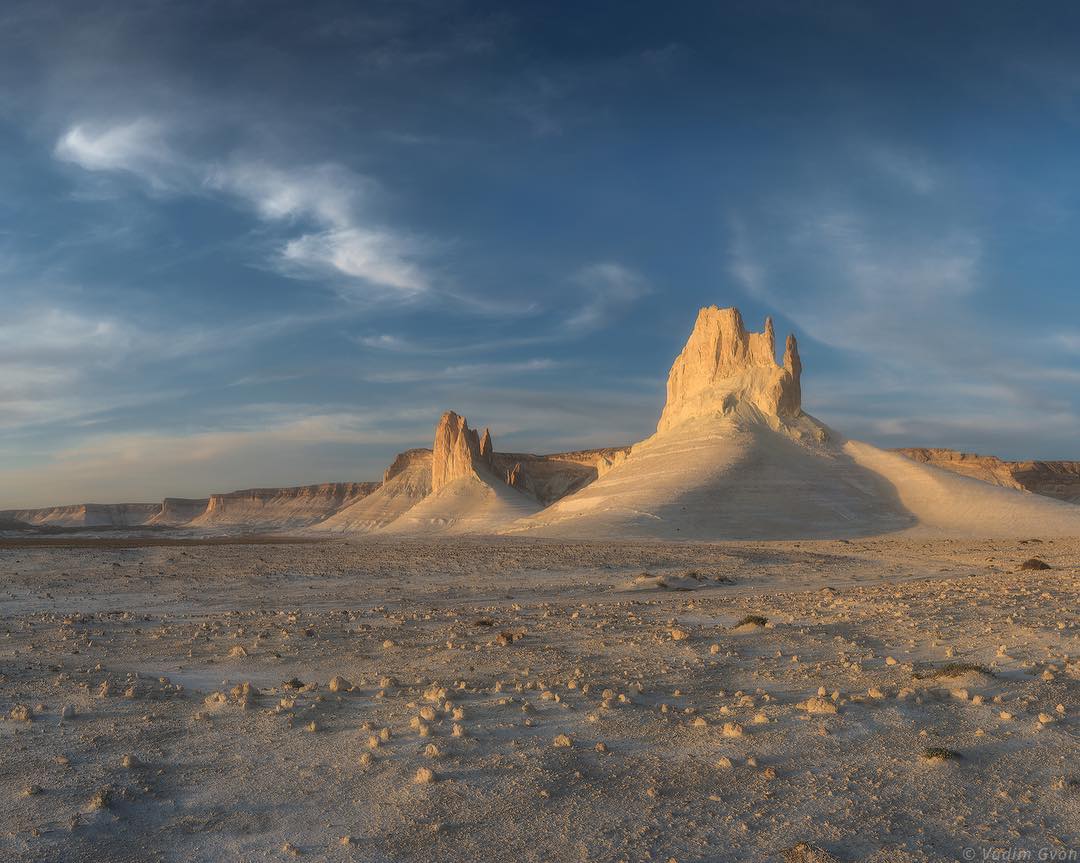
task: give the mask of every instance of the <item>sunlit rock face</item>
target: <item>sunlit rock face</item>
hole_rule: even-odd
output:
[[[691,419],[707,415],[728,413],[743,405],[750,405],[765,415],[783,421],[802,416],[800,378],[802,368],[795,337],[789,334],[782,366],[776,363],[774,330],[771,318],[766,318],[764,332],[747,332],[738,309],[709,306],[701,309],[690,337],[670,370],[667,386],[667,400],[657,427],[658,433],[670,430]]]
[[[485,430],[483,444],[476,430],[470,428],[465,418],[452,411],[447,411],[442,416],[436,428],[432,452],[432,492],[436,492],[456,479],[476,475],[478,466],[491,467],[492,442],[490,432]]]

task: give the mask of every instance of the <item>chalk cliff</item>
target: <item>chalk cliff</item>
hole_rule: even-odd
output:
[[[800,379],[802,367],[795,335],[788,335],[782,366],[776,363],[774,329],[771,317],[766,319],[763,333],[747,332],[738,309],[709,306],[700,310],[689,338],[670,370],[667,385],[667,399],[657,427],[657,432],[665,432],[698,417],[728,413],[743,405],[750,405],[763,415],[783,423],[802,416]]]
[[[476,475],[480,466],[491,469],[492,442],[490,432],[485,429],[483,442],[475,429],[469,427],[466,419],[453,411],[445,411],[436,427],[432,452],[432,492],[437,492],[457,479]]]

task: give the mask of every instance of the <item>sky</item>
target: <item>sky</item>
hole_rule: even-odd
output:
[[[1067,3],[530,2],[68,2],[4,0],[0,15],[0,507],[160,499],[251,487],[377,479],[398,450],[429,444],[440,412],[451,408],[492,430],[497,450],[546,452],[634,442],[650,435],[661,410],[667,371],[702,305],[737,306],[755,330],[772,314],[779,337],[796,332],[804,364],[804,409],[846,435],[884,446],[943,446],[1015,458],[1080,459],[1080,6]]]

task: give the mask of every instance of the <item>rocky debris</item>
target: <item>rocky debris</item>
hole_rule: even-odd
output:
[[[805,700],[797,705],[798,709],[802,710],[810,714],[837,714],[838,708],[834,701],[825,698],[821,696],[815,696]]]
[[[30,722],[32,718],[32,712],[29,706],[24,704],[17,704],[8,712],[8,718],[13,721],[20,722]]]
[[[804,842],[800,842],[782,852],[781,858],[784,863],[839,863],[837,858],[817,846]]]
[[[709,306],[700,310],[691,335],[670,370],[667,386],[667,400],[657,427],[657,432],[664,432],[696,417],[729,412],[741,403],[749,404],[767,416],[792,419],[801,415],[801,363],[795,338],[792,334],[787,340],[783,365],[778,365],[775,358],[775,340],[772,319],[767,317],[763,333],[747,332],[738,309]]]

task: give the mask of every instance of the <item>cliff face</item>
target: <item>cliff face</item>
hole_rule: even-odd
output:
[[[783,365],[778,365],[775,356],[775,336],[771,318],[766,319],[763,333],[747,332],[738,309],[712,306],[700,310],[692,333],[670,370],[667,386],[667,400],[657,427],[657,432],[664,432],[697,417],[730,412],[741,404],[751,405],[765,415],[783,421],[802,416],[800,379],[802,368],[795,336],[788,335]]]
[[[485,429],[483,443],[476,430],[470,428],[465,418],[452,411],[446,411],[436,427],[432,453],[432,491],[436,492],[459,478],[476,475],[479,467],[491,469],[492,442],[490,432]]]
[[[0,521],[15,521],[34,526],[79,527],[129,527],[147,524],[160,510],[161,504],[146,503],[95,504],[83,504],[35,509],[9,510],[0,512]]]
[[[392,479],[418,465],[423,465],[424,469],[430,471],[432,458],[432,450],[424,448],[414,448],[398,454],[392,463],[384,472],[383,481],[384,485]]]
[[[630,446],[541,455],[518,453],[493,453],[493,463],[498,473],[510,485],[536,498],[542,505],[546,506],[574,492],[600,477],[626,457],[630,451]]]
[[[485,428],[482,435],[470,427],[466,419],[451,410],[442,415],[437,427],[432,452],[432,491],[436,492],[460,477],[477,476],[488,482],[501,482],[531,497],[545,506],[581,488],[605,473],[629,453],[630,447],[616,447],[542,455],[523,453],[501,453],[495,451],[490,429]]]
[[[928,464],[1000,486],[1023,490],[1073,503],[1080,503],[1080,462],[1070,461],[1006,461],[996,457],[939,448],[903,448],[896,451],[918,462]]]
[[[165,498],[160,504],[87,504],[0,512],[0,522],[21,523],[30,527],[79,528],[191,527],[227,527],[269,529],[301,527],[320,521],[376,490],[380,483],[329,483],[310,486],[252,489],[214,495],[199,499]]]
[[[342,508],[374,492],[381,484],[374,482],[357,483],[328,483],[309,486],[276,488],[247,489],[228,493],[211,495],[203,512],[189,522],[193,526],[232,526],[248,528],[293,528],[306,526],[326,519]]]
[[[209,498],[197,499],[165,498],[160,506],[159,511],[149,520],[148,524],[170,527],[181,526],[204,513],[209,502]]]

